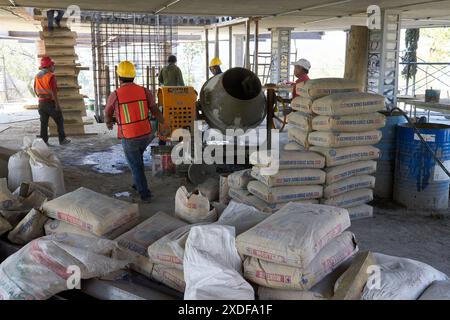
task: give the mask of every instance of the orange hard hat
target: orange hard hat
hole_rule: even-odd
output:
[[[52,66],[53,64],[54,66],[54,62],[50,57],[46,56],[47,57],[42,57],[40,63],[40,68],[47,68]]]

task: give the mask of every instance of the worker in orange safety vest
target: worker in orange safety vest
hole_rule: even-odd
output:
[[[118,138],[122,140],[122,144],[125,155],[133,176],[133,189],[138,190],[142,202],[149,203],[152,195],[148,187],[147,179],[145,175],[143,155],[146,149],[151,142],[152,134],[152,129],[150,119],[151,113],[157,119],[164,129],[166,135],[169,127],[164,122],[163,116],[155,103],[155,99],[151,91],[134,83],[136,72],[134,65],[128,61],[122,61],[117,68],[117,73],[120,83],[120,87],[108,97],[107,103],[104,111],[106,124],[108,129],[112,130],[114,125],[113,116],[116,120],[118,128]]]

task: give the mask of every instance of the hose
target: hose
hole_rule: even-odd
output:
[[[404,116],[411,127],[412,127],[419,138],[422,144],[426,146],[427,150],[430,152],[434,159],[445,173],[448,177],[450,177],[450,173],[444,165],[436,155],[429,145],[424,139],[419,131],[415,125],[415,123],[411,121],[411,120],[404,111],[397,107],[393,107],[395,108],[390,109],[391,116],[393,111],[398,111]]]

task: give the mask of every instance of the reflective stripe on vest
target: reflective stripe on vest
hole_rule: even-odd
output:
[[[119,115],[117,120],[120,132],[124,138],[131,139],[147,135],[151,133],[151,127],[149,117],[149,105],[147,99],[146,93],[144,88],[135,84],[127,84],[117,89],[116,91],[119,107],[118,106]]]

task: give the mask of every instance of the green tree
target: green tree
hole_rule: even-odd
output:
[[[193,72],[196,67],[198,67],[194,65],[194,60],[203,54],[203,48],[202,43],[198,42],[191,42],[183,44],[182,55],[182,63],[181,68],[183,72],[183,76],[184,78],[185,84],[191,86],[195,86],[196,81],[194,72]]]
[[[429,49],[429,57],[427,57],[428,61],[433,62],[450,62],[450,28],[422,28],[421,31],[421,35],[425,38],[430,38],[431,42]]]

